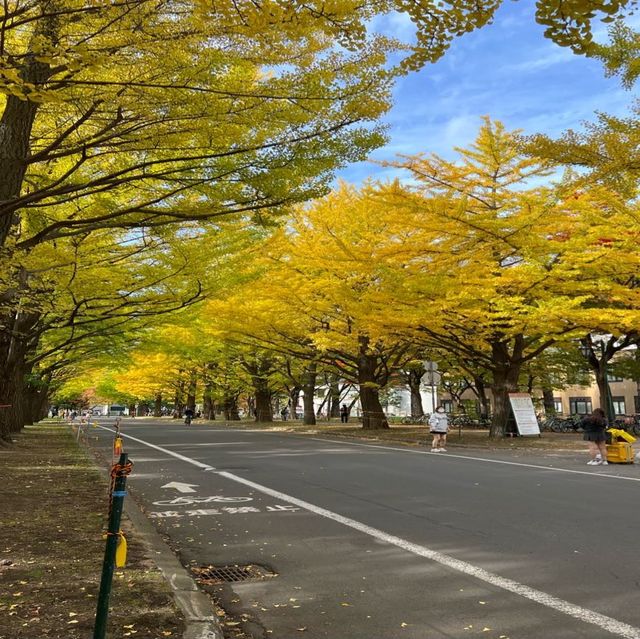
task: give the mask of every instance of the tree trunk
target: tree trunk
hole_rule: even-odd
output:
[[[594,371],[595,377],[599,392],[599,398],[600,406],[605,413],[608,422],[612,424],[615,419],[615,412],[613,406],[609,384],[606,371],[606,362],[600,361],[598,369]]]
[[[212,385],[209,383],[207,383],[204,388],[203,401],[203,415],[205,419],[210,420],[215,420],[215,407],[212,396]]]
[[[368,347],[368,338],[362,337],[360,340],[360,351],[358,361],[358,376],[360,400],[363,416],[363,429],[388,429],[389,425],[381,405],[379,397],[380,384],[376,378],[376,372],[378,361],[377,356],[369,352]]]
[[[489,398],[487,394],[487,389],[485,381],[483,377],[478,376],[474,378],[474,387],[480,403],[480,418],[487,420],[491,417],[491,407]]]
[[[212,363],[205,365],[204,372],[203,409],[203,417],[208,420],[215,420],[215,407],[213,397],[214,384],[211,378],[211,372],[216,366]]]
[[[185,381],[181,380],[176,388],[174,400],[174,418],[181,418],[183,413],[184,408],[183,399]]]
[[[239,421],[240,419],[238,403],[238,395],[229,395],[224,398],[223,409],[224,417],[226,421]]]
[[[379,390],[376,385],[360,384],[360,401],[362,409],[363,419],[362,429],[388,429],[389,425],[380,402],[379,395]]]
[[[298,403],[301,390],[301,387],[297,386],[291,389],[289,393],[290,403],[290,420],[298,419]]]
[[[214,384],[212,380],[212,374],[216,366],[215,364],[210,362],[204,366],[203,373],[203,417],[208,420],[215,420],[215,406],[213,396]]]
[[[505,436],[507,424],[511,413],[509,394],[518,390],[518,380],[521,366],[511,362],[507,367],[500,369],[493,369],[493,380],[492,389],[494,400],[494,410],[490,430],[490,438],[501,438]]]
[[[0,123],[0,246],[4,250],[3,261],[11,263],[12,257],[6,242],[20,221],[18,211],[10,204],[21,195],[30,153],[31,132],[40,103],[34,100],[28,100],[12,95],[7,95]],[[22,393],[24,384],[25,357],[28,349],[27,344],[33,337],[30,330],[23,331],[25,318],[27,327],[35,325],[30,318],[38,316],[24,315],[19,309],[20,295],[11,291],[11,284],[2,293],[3,308],[0,323],[3,328],[3,335],[0,339],[0,439],[10,439],[12,433],[19,431],[24,425]],[[33,48],[31,43],[23,58],[19,75],[26,82],[36,86],[42,86],[51,74],[50,66],[30,52]],[[39,20],[32,37],[39,51],[47,43],[55,49],[57,42],[58,17],[52,16],[48,19]],[[25,278],[16,289],[26,284],[26,272],[21,268],[18,279]]]
[[[25,425],[32,425],[38,422],[46,416],[48,412],[48,386],[46,385],[36,387],[29,384],[23,390],[22,397],[24,420]]]
[[[332,376],[331,379],[329,393],[330,391],[330,404],[329,408],[328,413],[329,418],[340,418],[340,379],[336,376]]]
[[[543,396],[543,404],[544,408],[545,416],[550,417],[555,415],[556,413],[554,398],[554,392],[552,388],[542,388]]]
[[[22,406],[23,422],[25,426],[33,425],[37,420],[36,415],[38,411],[36,406],[39,402],[36,390],[27,386],[23,388],[21,396]]]
[[[196,373],[192,372],[189,379],[186,408],[193,410],[195,415],[196,405],[197,381]]]
[[[6,98],[0,125],[0,203],[10,203],[20,195],[28,165],[27,160],[31,151],[31,133],[40,104],[38,100],[30,100],[10,94]],[[46,44],[54,51],[59,43],[60,16],[52,12],[47,17],[36,20],[36,26],[21,64],[19,75],[22,80],[37,87],[43,86],[51,76],[51,66],[32,52],[46,50]],[[1,207],[0,212],[0,246],[4,247],[14,225],[18,223],[17,211]],[[44,4],[40,10],[46,11]]]
[[[422,375],[424,372],[422,368],[417,370],[408,370],[407,381],[410,391],[411,417],[415,419],[421,418],[424,416],[424,412],[420,390]]]
[[[5,297],[6,302],[17,307],[16,311],[7,310],[2,312],[0,323],[4,328],[0,333],[0,439],[11,439],[11,433],[19,432],[25,424],[24,403],[25,376],[30,369],[27,364],[27,355],[36,345],[33,336],[41,314],[20,310],[22,292],[28,292],[29,273],[23,268],[18,268],[15,281],[17,291]]]
[[[247,396],[246,401],[247,405],[248,415],[255,418],[256,414],[255,402],[255,398],[252,396]]]
[[[316,364],[312,363],[307,368],[304,375],[303,388],[303,404],[304,408],[303,423],[306,425],[316,425],[316,417],[314,407],[314,403],[316,380],[317,375],[316,370]]]
[[[13,95],[9,95],[6,99],[5,107],[0,124],[0,201],[9,203],[20,195],[24,178],[28,164],[27,160],[29,153],[31,132],[39,106],[39,102],[21,99]],[[19,220],[16,210],[5,210],[3,206],[0,210],[0,246],[4,247],[13,228]],[[26,65],[32,65],[34,71],[40,65],[31,58],[31,62]],[[26,75],[32,75],[28,71]]]
[[[154,405],[153,416],[156,417],[161,417],[162,415],[162,393],[158,392],[155,396],[154,401]]]
[[[255,387],[255,407],[256,415],[255,422],[273,422],[273,415],[271,403],[271,393],[264,387],[259,385]]]
[[[317,417],[318,417],[322,416],[324,407],[326,406],[330,399],[330,392],[328,389],[321,403],[318,407],[316,413]]]
[[[3,371],[3,377],[0,381],[0,439],[7,441],[11,441],[13,434],[19,432],[24,425],[23,402],[22,403],[23,391],[23,372],[21,367],[14,367],[8,371]]]

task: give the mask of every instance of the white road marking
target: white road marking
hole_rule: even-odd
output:
[[[640,629],[615,619],[571,603],[544,592],[488,571],[445,554],[411,542],[323,508],[225,471],[216,471],[217,475],[242,484],[263,493],[302,508],[308,511],[339,523],[406,551],[433,561],[451,569],[467,575],[587,623],[601,628],[613,634],[626,639],[640,639]],[[214,468],[132,436],[124,435],[126,437],[206,470],[215,470]],[[532,466],[520,463],[505,462],[513,465]],[[533,466],[535,468],[550,469],[542,466]],[[480,458],[479,461],[491,461]],[[457,456],[466,459],[470,459],[463,456]]]
[[[181,493],[193,493],[198,492],[194,488],[200,486],[181,482],[174,482],[176,481],[165,484],[160,488],[172,488],[176,490]]]
[[[515,581],[498,575],[440,552],[416,544],[336,513],[225,471],[216,471],[218,475],[245,485],[263,493],[307,510],[313,513],[337,522],[384,542],[419,556],[429,559],[449,568],[470,576],[575,618],[579,620],[599,627],[611,633],[627,639],[640,639],[640,629],[558,598]]]
[[[488,463],[538,469],[543,470],[598,477],[640,482],[640,478],[608,474],[592,470],[588,471],[575,470],[537,464],[530,464],[519,462],[515,462],[464,455],[459,455],[448,453],[433,453],[429,451],[416,450],[409,448],[404,448],[373,444],[368,444],[357,442],[349,442],[338,440],[331,440],[323,438],[308,438],[314,441],[348,444],[353,446],[405,452],[436,457],[445,459],[449,458],[479,461]]]
[[[208,471],[215,470],[215,468],[209,465],[179,454],[169,450],[124,433],[120,433],[121,437],[127,438],[140,443],[149,447],[186,462]],[[116,433],[113,429],[102,426],[97,427],[108,431],[112,433]]]
[[[187,497],[179,496],[171,499],[159,500],[151,503],[155,505],[192,505],[202,503],[235,503],[253,501],[253,497],[245,496],[234,496],[212,495],[214,496],[200,497]]]
[[[167,448],[180,447],[184,447],[188,448],[195,447],[218,447],[227,446],[244,445],[248,445],[248,442],[224,442],[220,443],[216,442],[209,442],[205,443],[188,443],[190,444],[183,443],[173,444],[175,443],[164,444]]]
[[[344,454],[353,454],[353,449],[342,448],[340,449],[321,449],[311,450],[289,449],[254,450],[244,450],[229,454],[240,454],[245,458],[254,457],[266,458],[275,457],[289,457],[312,456],[325,453]]]

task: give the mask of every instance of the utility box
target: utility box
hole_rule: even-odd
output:
[[[625,431],[620,429],[612,428],[607,430],[611,437],[611,443],[607,445],[607,459],[609,463],[624,463],[629,464],[634,463],[634,452],[631,444],[637,439]]]

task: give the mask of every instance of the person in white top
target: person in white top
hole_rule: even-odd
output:
[[[430,427],[430,431],[433,437],[431,452],[446,452],[446,438],[448,430],[448,416],[446,415],[444,407],[438,406],[435,411],[430,417],[428,421]]]

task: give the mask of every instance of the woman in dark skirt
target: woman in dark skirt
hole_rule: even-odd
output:
[[[586,417],[581,420],[580,424],[584,431],[584,440],[588,442],[591,460],[586,463],[589,465],[608,465],[606,443],[606,433],[607,423],[604,411],[600,408],[596,408],[591,415]]]

